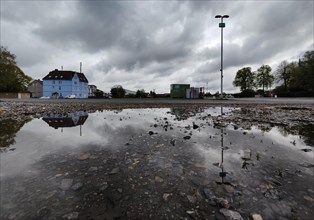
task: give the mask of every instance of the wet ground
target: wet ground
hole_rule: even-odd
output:
[[[278,113],[274,119],[268,113],[232,107],[210,107],[206,108],[163,108],[123,109],[89,112],[83,111],[72,113],[46,113],[42,115],[14,118],[6,118],[0,121],[0,163],[1,219],[252,219],[261,216],[265,219],[312,219],[314,215],[314,156],[313,115],[299,113],[288,119]],[[263,114],[263,120],[254,120],[253,115]],[[282,109],[282,111],[303,111],[299,108]]]

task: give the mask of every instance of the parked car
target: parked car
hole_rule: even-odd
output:
[[[68,99],[75,99],[77,97],[74,95],[69,95],[64,98]]]
[[[228,94],[224,97],[228,98],[232,98],[230,99],[234,98],[234,96],[230,94]]]
[[[50,97],[48,96],[43,96],[38,99],[50,99]]]

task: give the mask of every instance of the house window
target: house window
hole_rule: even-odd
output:
[[[59,84],[62,84],[62,81],[59,81]]]
[[[77,83],[75,80],[74,82],[75,86]]]
[[[55,84],[55,81],[53,79],[52,83]]]
[[[52,86],[52,89],[56,88],[54,87],[56,86]]]
[[[59,90],[61,90],[61,86],[59,86]]]

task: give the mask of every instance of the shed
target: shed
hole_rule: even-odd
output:
[[[173,98],[186,98],[186,90],[190,88],[190,84],[171,84],[170,87],[170,97]]]

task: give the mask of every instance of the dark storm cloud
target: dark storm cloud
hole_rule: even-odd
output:
[[[92,65],[89,70],[91,78],[95,81],[99,79],[107,83],[121,84],[125,81],[129,81],[130,76],[141,76],[146,75],[153,79],[165,81],[169,78],[179,81],[184,81],[180,76],[190,79],[192,84],[210,81],[209,85],[215,86],[219,85],[220,54],[220,30],[218,26],[219,20],[214,18],[217,13],[229,14],[224,31],[224,66],[226,77],[226,88],[232,88],[233,72],[245,66],[259,65],[278,62],[297,55],[313,44],[313,1],[167,1],[42,1],[16,1],[8,2],[1,2],[1,17],[2,33],[5,45],[14,50],[21,64],[33,71],[37,71],[36,66],[42,63],[42,69],[50,67],[52,58],[55,63],[65,63],[63,59],[70,61],[86,57]],[[115,73],[114,78],[108,75]]]

